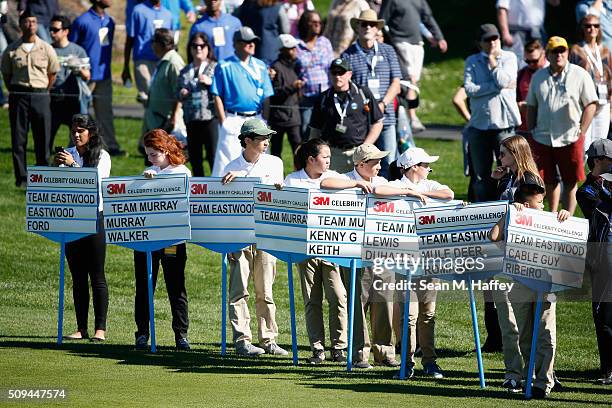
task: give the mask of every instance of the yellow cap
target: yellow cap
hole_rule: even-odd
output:
[[[549,38],[546,48],[547,52],[548,51],[563,47],[567,50],[568,49],[569,49],[567,42],[564,38],[556,36],[554,36]]]

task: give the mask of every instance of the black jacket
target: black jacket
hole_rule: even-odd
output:
[[[523,176],[521,180],[517,181],[514,174],[508,173],[501,178],[498,183],[497,191],[497,195],[498,199],[503,200],[509,200],[510,202],[514,202],[514,194],[519,186],[524,184],[541,185],[539,178],[530,172],[526,172]]]
[[[271,126],[293,127],[301,125],[301,118],[299,110],[299,106],[298,89],[293,86],[294,82],[299,79],[295,67],[295,61],[291,61],[281,58],[273,63],[272,68],[277,72],[273,82],[274,95],[270,99],[270,105],[283,106],[283,108],[273,106],[270,111],[270,116],[269,121]]]
[[[597,303],[602,302],[612,302],[612,256],[608,255],[609,250],[608,248],[612,243],[609,239],[610,225],[610,216],[612,212],[612,197],[607,197],[594,208],[592,215],[589,219],[589,240],[587,252],[587,270],[591,273],[592,289],[592,300]]]
[[[589,173],[586,180],[577,191],[576,195],[577,201],[586,219],[590,219],[593,211],[601,201],[605,194],[602,190],[600,181],[590,173]]]

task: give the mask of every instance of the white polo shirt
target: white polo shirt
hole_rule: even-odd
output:
[[[185,165],[181,164],[182,165],[169,165],[163,169],[158,166],[152,166],[144,170],[146,171],[151,171],[157,174],[187,174],[191,178],[191,171]]]
[[[408,188],[417,192],[422,193],[450,189],[447,185],[444,185],[436,181],[427,179],[422,180],[417,183],[414,183],[405,176],[403,176],[402,179],[389,182],[388,185],[399,188]]]
[[[261,178],[263,184],[267,184],[271,185],[283,182],[284,173],[284,169],[282,160],[275,156],[267,154],[261,154],[258,160],[254,163],[249,162],[243,157],[244,152],[227,164],[224,170],[224,175],[231,171],[240,173],[240,177],[257,177]]]
[[[354,169],[353,170],[344,174],[344,176],[345,176],[352,180],[358,181],[362,180],[363,181],[370,181],[373,187],[378,187],[376,186],[387,184],[388,182],[384,177],[376,176],[369,180],[364,179],[357,171],[358,170]]]
[[[344,176],[339,173],[333,170],[329,170],[323,173],[319,178],[315,179],[310,178],[307,174],[304,169],[291,173],[286,177],[284,181],[284,185],[290,187],[297,187],[313,189],[319,189],[321,181],[327,178],[333,177],[334,178],[341,178]]]

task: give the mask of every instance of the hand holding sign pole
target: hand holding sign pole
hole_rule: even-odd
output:
[[[419,258],[418,243],[413,208],[420,205],[418,200],[399,196],[382,198],[374,195],[367,195],[364,240],[362,247],[362,261],[365,266],[371,266],[375,261],[388,260],[405,260],[404,266],[415,265],[408,260],[414,260]],[[401,344],[401,362],[399,378],[406,379],[408,354],[408,333],[410,294],[410,289],[412,282],[412,276],[421,272],[410,267],[400,269],[396,266],[395,273],[406,277],[403,325]]]
[[[257,246],[286,262],[300,262],[309,258],[316,257],[353,269],[352,275],[356,275],[356,268],[360,266],[360,257],[363,235],[365,196],[357,190],[333,191],[288,187],[278,190],[272,186],[258,185],[255,189],[255,217]],[[290,302],[293,302],[292,266],[288,265],[289,282]],[[297,338],[293,335],[294,352],[293,361],[297,366]],[[292,333],[295,333],[295,315],[292,307]],[[349,312],[351,320],[353,307],[349,306]],[[346,367],[350,370],[351,364],[350,358]],[[355,277],[351,285],[353,294]],[[351,306],[354,302],[354,296],[351,297]],[[352,349],[349,343],[349,358]]]
[[[532,395],[532,382],[537,351],[537,340],[542,320],[542,311],[544,296],[547,293],[582,287],[586,256],[586,249],[588,234],[588,220],[572,217],[563,222],[558,222],[557,214],[529,209],[517,210],[514,206],[510,206],[506,223],[506,244],[503,273],[536,293],[536,301],[525,397],[529,399]]]
[[[26,230],[35,233],[60,244],[59,281],[58,320],[57,341],[58,345],[62,345],[63,329],[65,262],[65,247],[68,243],[97,232],[99,199],[98,186],[98,173],[96,168],[73,168],[69,169],[53,167],[29,167],[28,172],[28,184],[26,194]]]
[[[350,268],[350,277],[348,299],[348,334],[347,371],[352,372],[356,290],[357,268],[362,266],[361,257],[365,223],[365,216],[366,196],[358,189],[342,190],[338,191],[330,190],[317,190],[309,189],[308,229],[307,234],[308,238],[307,255],[319,255],[323,259],[346,268]]]
[[[189,211],[188,178],[186,174],[157,175],[154,179],[139,177],[116,177],[104,179],[102,183],[102,191],[104,202],[104,217],[107,242],[146,253],[147,257],[147,285],[149,309],[149,319],[151,338],[151,351],[156,352],[152,272],[152,252],[180,243],[191,238]]]
[[[298,366],[298,356],[293,279],[293,264],[309,258],[306,254],[306,238],[308,199],[308,190],[296,188],[284,188],[278,191],[274,186],[259,184],[254,187],[253,195],[255,202],[254,214],[255,222],[255,237],[258,248],[267,252],[279,259],[287,263],[289,299],[290,303],[292,348],[292,357],[294,366]]]
[[[460,202],[440,203],[433,203],[424,207],[415,209],[416,228],[419,239],[419,248],[424,276],[434,277],[461,283],[468,288],[472,325],[476,352],[480,386],[485,389],[485,382],[473,284],[474,279],[481,281],[501,272],[500,268],[504,252],[494,243],[489,241],[488,232],[506,213],[507,201],[497,201],[495,202],[477,203],[466,205]]]
[[[221,254],[222,277],[221,296],[222,309],[221,328],[221,355],[226,355],[227,309],[227,257],[229,253],[241,250],[255,243],[255,227],[253,213],[253,185],[260,182],[260,178],[237,178],[227,184],[221,183],[222,178],[203,177],[190,179],[190,215],[192,231],[192,237],[191,242],[213,251]]]

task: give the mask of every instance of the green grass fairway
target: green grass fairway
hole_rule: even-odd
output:
[[[418,361],[416,379],[403,382],[393,379],[396,370],[379,368],[366,372],[347,373],[342,367],[330,363],[314,368],[303,365],[292,367],[290,358],[263,357],[258,359],[237,358],[230,346],[226,358],[219,355],[221,308],[220,256],[194,245],[189,245],[186,276],[190,305],[190,338],[194,351],[189,353],[173,352],[173,335],[170,325],[170,310],[161,276],[155,302],[159,353],[153,354],[133,351],[133,299],[134,293],[132,252],[116,246],[108,246],[106,272],[110,293],[107,342],[102,344],[74,342],[56,346],[59,245],[24,230],[24,193],[14,187],[7,111],[0,111],[0,170],[4,176],[0,181],[0,240],[0,406],[12,404],[7,398],[9,389],[66,389],[67,400],[45,401],[46,405],[71,406],[171,406],[227,407],[252,406],[305,407],[418,406],[433,407],[484,406],[609,406],[612,401],[611,389],[592,385],[598,363],[590,302],[560,303],[558,307],[558,341],[556,370],[568,391],[551,394],[550,400],[526,402],[519,397],[506,394],[499,386],[503,378],[501,354],[484,354],[484,362],[488,387],[482,391],[479,386],[467,295],[459,301],[439,302],[437,317],[437,346],[439,350],[439,363],[446,373],[446,379],[438,381],[422,377]],[[462,172],[460,142],[416,140],[431,153],[442,155],[432,175],[438,180],[450,185],[463,199],[467,184]],[[112,175],[133,175],[142,172],[143,160],[135,151],[141,122],[129,120],[116,120],[118,136],[123,148],[128,148],[131,158],[113,160]],[[291,339],[286,266],[279,261],[275,294],[280,331],[279,344],[289,348]],[[299,282],[296,274],[294,280],[300,362],[309,356]],[[71,291],[71,278],[67,272],[64,333],[71,333],[76,327]],[[66,144],[67,128],[62,128],[56,144]],[[34,400],[18,401],[14,406],[38,406]],[[477,293],[477,301],[482,307],[482,295]],[[34,160],[30,142],[30,164]],[[291,161],[286,157],[286,173]],[[90,311],[90,327],[94,319]]]

